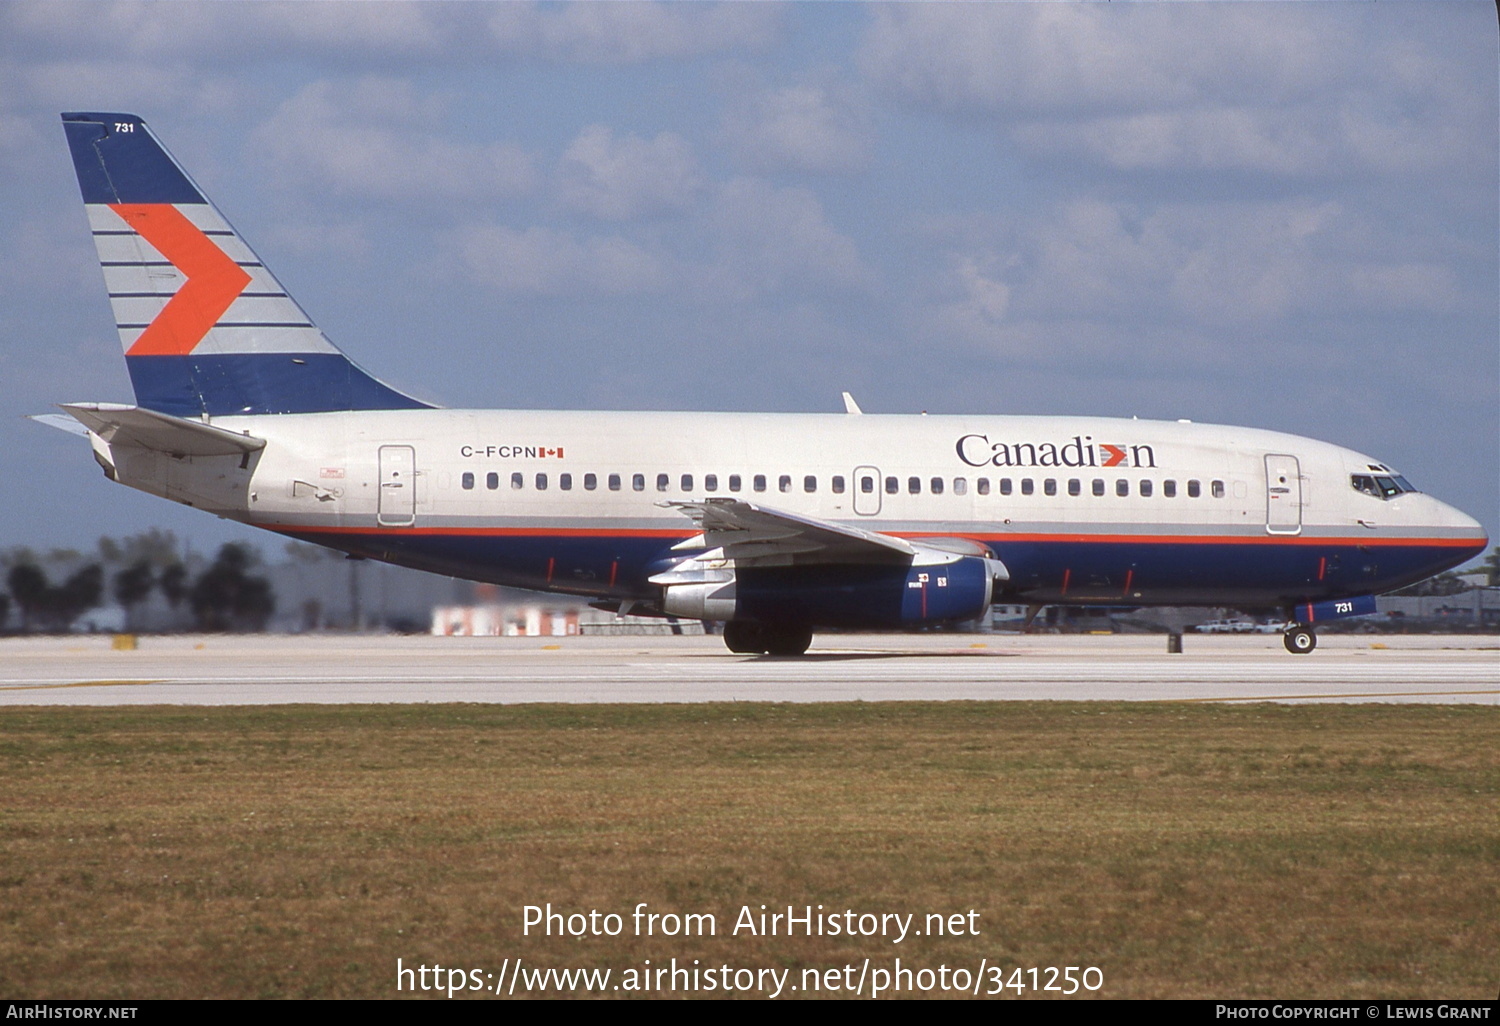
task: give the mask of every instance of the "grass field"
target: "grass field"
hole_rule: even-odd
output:
[[[623,968],[668,962],[800,970],[857,964],[923,966],[1099,966],[1105,997],[1495,997],[1500,974],[1500,708],[1468,706],[1243,706],[1081,703],[833,704],[829,705],[529,706],[477,705],[217,708],[7,709],[0,721],[0,995],[8,997],[396,997],[396,963],[497,971],[506,957],[534,966]],[[978,913],[979,936],[887,938],[729,936],[739,907],[821,905],[838,912]],[[522,936],[522,906],[549,902],[559,910],[623,914],[620,937]],[[642,901],[654,912],[715,913],[716,937],[632,937],[630,912]]]

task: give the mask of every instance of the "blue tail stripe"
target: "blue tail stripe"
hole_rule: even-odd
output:
[[[205,198],[155,139],[139,116],[119,113],[75,113],[62,116],[84,203],[206,203]]]
[[[195,418],[204,413],[215,416],[249,413],[306,413],[336,410],[386,410],[430,408],[425,404],[399,392],[370,377],[340,353],[267,353],[126,357],[126,362],[137,399],[141,406],[170,415]]]

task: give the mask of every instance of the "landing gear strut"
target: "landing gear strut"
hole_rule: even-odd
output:
[[[1315,649],[1317,642],[1316,636],[1312,628],[1305,625],[1295,625],[1285,630],[1283,638],[1285,648],[1292,654],[1308,654]]]

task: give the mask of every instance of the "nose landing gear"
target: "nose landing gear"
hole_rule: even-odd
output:
[[[1312,627],[1299,624],[1290,627],[1285,631],[1283,637],[1284,645],[1288,652],[1295,654],[1310,654],[1315,648],[1318,641]]]

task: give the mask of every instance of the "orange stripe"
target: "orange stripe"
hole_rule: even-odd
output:
[[[156,355],[186,355],[193,350],[251,281],[251,276],[171,204],[111,204],[111,209],[170,261],[187,279],[126,353],[131,356]]]

